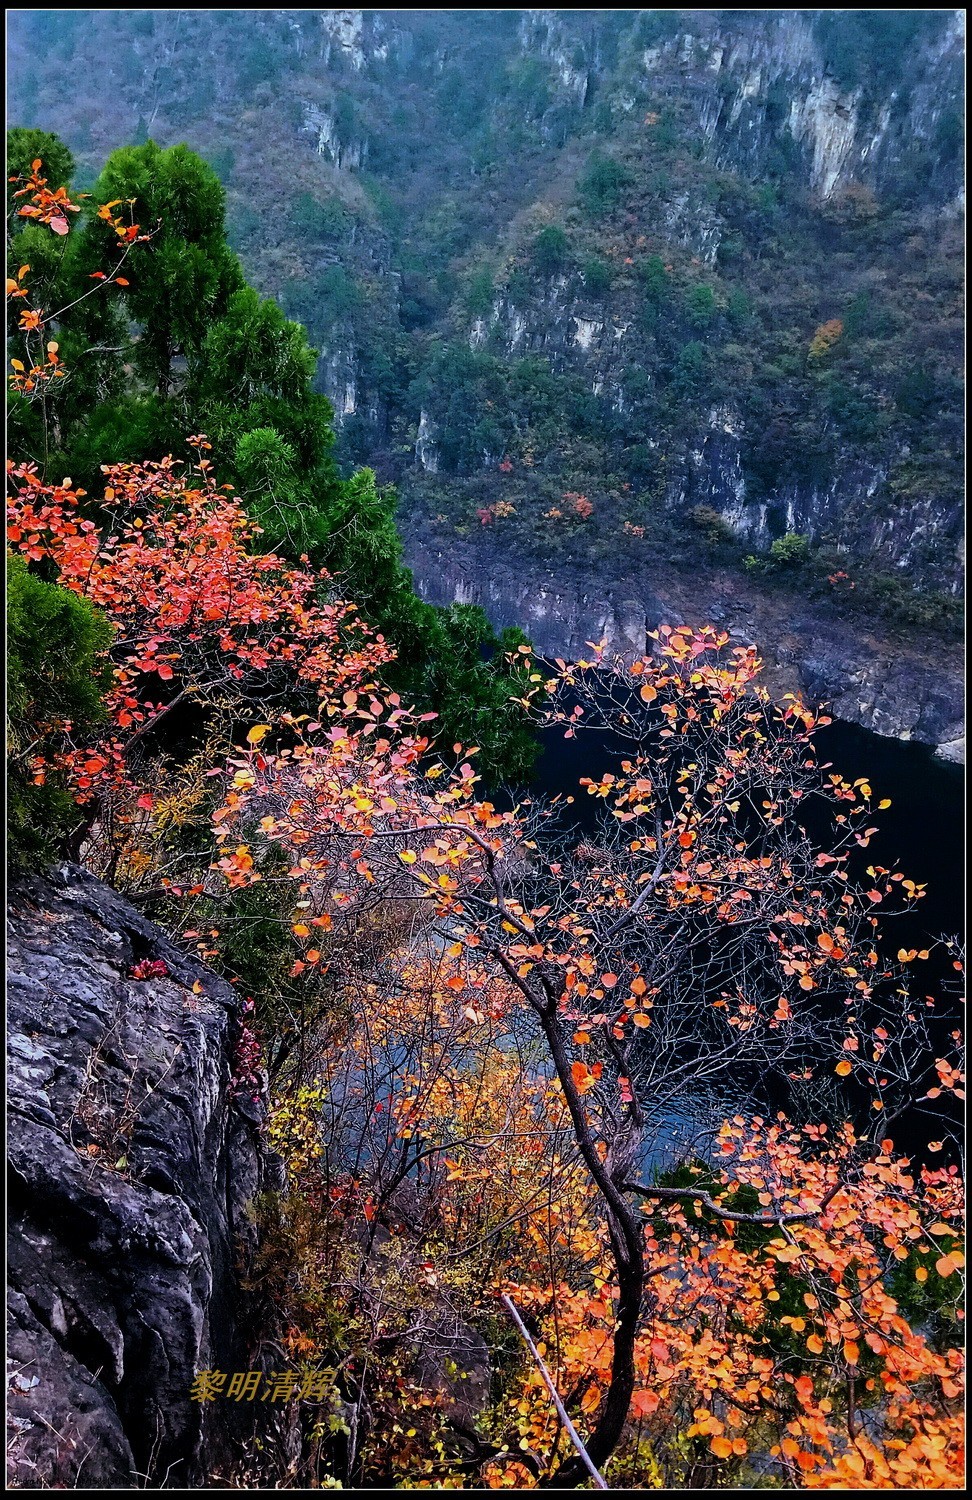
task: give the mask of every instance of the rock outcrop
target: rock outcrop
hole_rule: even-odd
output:
[[[198,1369],[240,1370],[254,1364],[243,1324],[240,1274],[255,1234],[246,1209],[256,1192],[282,1184],[280,1164],[261,1144],[262,1098],[234,1082],[234,1055],[241,1033],[239,996],[224,982],[179,948],[120,896],[75,866],[64,865],[45,877],[26,878],[12,889],[8,925],[9,1157],[10,1178],[8,1348],[9,1483],[31,1488],[196,1486],[212,1482],[240,1453],[242,1434],[233,1422],[253,1421],[254,1410],[224,1400],[204,1406],[190,1397],[191,1382]]]

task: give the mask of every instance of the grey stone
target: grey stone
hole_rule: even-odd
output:
[[[9,1481],[14,1487],[127,1487],[133,1484],[199,1486],[216,1464],[238,1450],[240,1408],[226,1402],[203,1406],[191,1399],[190,1384],[199,1369],[237,1370],[252,1367],[238,1271],[254,1241],[246,1205],[265,1186],[282,1186],[282,1169],[260,1140],[261,1110],[239,1111],[231,1087],[232,1060],[240,1028],[238,999],[233,990],[111,890],[76,867],[64,865],[45,877],[28,877],[11,889],[8,919],[8,1068],[10,1441]],[[167,977],[132,979],[133,965],[146,958],[165,962]]]

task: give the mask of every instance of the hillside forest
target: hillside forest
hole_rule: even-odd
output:
[[[233,1488],[962,1488],[964,1213],[958,1129],[962,1092],[959,937],[929,930],[926,885],[872,851],[887,799],[818,749],[828,710],[769,693],[759,650],[716,626],[662,625],[625,656],[593,641],[583,660],[543,659],[520,628],[495,629],[478,606],[424,601],[404,558],[411,528],[501,537],[514,554],[605,567],[624,539],[688,568],[714,553],[771,589],[825,592],[832,605],[942,640],[957,629],[956,222],[948,214],[958,143],[949,104],[891,174],[814,201],[798,192],[798,149],[749,164],[695,147],[678,12],[349,12],[30,12],[15,45],[36,48],[37,69],[14,68],[26,122],[8,132],[8,861],[14,878],[83,866],[234,988],[238,1034],[228,1092],[249,1109],[283,1183],[256,1195],[238,1293],[252,1354],[272,1346],[298,1436],[288,1467],[269,1472],[268,1405],[206,1483]],[[920,114],[926,58],[948,58],[950,12],[897,12],[886,33],[848,11],[808,14],[834,87],[879,112],[888,89]],[[670,482],[718,408],[740,429],[746,505],[764,508],[748,533],[698,493],[673,506]],[[633,331],[598,392],[549,332],[564,310],[593,348],[612,318]],[[90,1168],[148,1182],[152,1144],[133,1127],[122,1150],[93,1125],[71,1143]],[[571,795],[546,796],[530,781],[540,743],[583,741],[590,763]],[[117,24],[125,45],[103,50],[119,88],[102,110],[92,69],[52,108],[51,80]],[[281,81],[310,73],[308,28],[327,59],[308,159],[285,142],[311,118]],[[730,23],[760,46],[758,13],[699,12],[706,47]],[[184,1382],[200,1405],[229,1398],[228,1372],[186,1368]],[[806,493],[844,497],[803,531],[786,520]],[[650,94],[621,107],[645,49],[657,57]],[[335,407],[333,381],[354,352],[354,398]],[[146,54],[157,59],[150,90],[132,93]],[[682,192],[683,228],[656,228]],[[212,65],[188,66],[201,37]],[[544,173],[556,189],[533,210]]]

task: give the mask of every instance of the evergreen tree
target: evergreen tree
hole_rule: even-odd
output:
[[[207,433],[218,478],[233,485],[262,528],[265,548],[328,570],[372,626],[383,633],[399,653],[386,678],[408,703],[438,714],[437,739],[482,746],[481,766],[491,778],[525,778],[536,750],[511,699],[523,696],[522,674],[502,658],[525,639],[516,632],[497,639],[481,609],[466,607],[443,610],[420,600],[402,560],[393,493],[380,489],[370,469],[341,480],[333,456],[333,411],[326,397],[312,389],[317,359],[303,328],[248,285],[226,238],[224,190],[210,167],[184,145],[163,149],[151,141],[114,152],[94,187],[83,230],[59,246],[43,226],[19,229],[15,257],[29,244],[32,270],[48,276],[45,307],[69,307],[56,328],[72,377],[57,392],[43,432],[35,408],[15,400],[11,428],[15,457],[35,460],[48,453],[47,428],[55,434],[49,463],[93,490],[103,465],[184,454],[188,434]],[[105,297],[89,296],[93,275],[117,256],[117,236],[97,210],[105,202],[124,210],[150,239],[130,249],[123,279]],[[45,150],[61,171],[71,168],[70,153],[40,132],[13,132],[17,161]]]

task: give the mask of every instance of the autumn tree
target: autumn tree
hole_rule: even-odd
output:
[[[205,438],[196,438],[197,463],[190,467],[173,460],[108,468],[98,510],[100,524],[87,513],[85,492],[70,484],[46,485],[31,465],[12,466],[7,536],[10,545],[33,564],[46,566],[60,590],[93,606],[112,629],[110,641],[100,640],[110,672],[103,728],[93,735],[91,724],[68,713],[47,718],[56,703],[38,704],[30,759],[35,783],[42,786],[50,772],[69,775],[79,810],[78,830],[83,833],[97,816],[104,821],[110,799],[135,792],[131,764],[181,705],[189,703],[210,727],[218,719],[228,735],[233,725],[298,707],[302,696],[322,713],[335,694],[366,681],[392,654],[359,619],[354,606],[335,599],[327,576],[288,566],[279,555],[255,551],[257,529],[237,501],[214,481]],[[151,809],[153,794],[143,790],[139,805]]]
[[[898,872],[872,865],[861,884],[853,860],[873,836],[873,793],[864,778],[852,785],[820,763],[813,749],[814,716],[794,700],[776,708],[758,682],[759,664],[752,649],[728,650],[725,635],[664,628],[655,654],[631,664],[561,664],[547,686],[556,697],[552,717],[573,734],[578,723],[608,724],[630,741],[618,768],[585,785],[606,810],[597,840],[580,844],[554,830],[551,811],[524,807],[506,813],[476,799],[474,765],[420,772],[421,745],[404,755],[375,716],[369,732],[335,727],[325,745],[306,743],[284,758],[242,759],[220,818],[227,878],[246,883],[272,848],[284,851],[314,921],[354,928],[388,902],[423,902],[455,967],[447,986],[477,1015],[498,988],[514,996],[564,1101],[577,1153],[598,1202],[606,1296],[586,1448],[594,1464],[605,1464],[624,1441],[632,1414],[656,1411],[650,1389],[639,1395],[645,1336],[675,1261],[655,1258],[661,1214],[669,1242],[684,1243],[687,1216],[704,1212],[706,1229],[687,1234],[711,1283],[713,1248],[743,1224],[764,1235],[736,1267],[753,1301],[774,1300],[776,1266],[800,1265],[813,1317],[787,1315],[799,1338],[788,1352],[810,1381],[842,1381],[850,1442],[859,1454],[857,1367],[864,1344],[882,1359],[881,1463],[896,1449],[895,1423],[925,1423],[925,1459],[934,1471],[942,1428],[930,1421],[935,1400],[953,1401],[957,1366],[908,1328],[887,1283],[912,1238],[930,1233],[906,1163],[893,1163],[889,1128],[906,1103],[960,1082],[953,1059],[936,1057],[915,967],[928,955],[903,949],[892,959],[880,939],[881,920],[920,901],[922,891]],[[698,1400],[693,1429],[720,1461],[748,1451],[739,1425],[767,1413],[773,1384],[744,1382],[777,1369],[772,1333],[762,1312],[752,1318],[735,1375],[724,1389],[738,1418]],[[649,1163],[672,1120],[707,1099],[714,1141],[699,1154],[717,1164],[710,1186],[658,1182]],[[799,1474],[820,1475],[854,1456],[831,1424],[805,1426],[792,1408]],[[767,1120],[775,1105],[799,1097],[834,1121],[802,1127]],[[556,1483],[580,1484],[586,1472],[578,1454],[550,1454]],[[830,835],[822,845],[804,826],[811,800],[831,811]],[[754,1119],[721,1126],[727,1101],[742,1094]],[[697,1331],[681,1372],[699,1397],[707,1382],[694,1365]],[[326,967],[329,953],[315,932],[300,964]],[[929,1205],[954,1186],[947,1173],[926,1179]],[[939,1276],[955,1274],[962,1262],[958,1248],[939,1258]],[[721,1298],[733,1279],[721,1273],[707,1294]],[[844,1078],[858,1091],[835,1101],[833,1083]],[[875,1189],[873,1216],[857,1207]],[[912,1401],[912,1378],[931,1394]]]
[[[342,481],[333,459],[332,409],[325,396],[313,389],[316,359],[303,329],[248,285],[225,236],[223,189],[209,167],[184,145],[163,150],[150,142],[113,153],[90,197],[26,180],[17,192],[47,192],[40,209],[33,199],[17,210],[8,293],[12,333],[26,315],[22,299],[32,295],[30,339],[47,342],[15,365],[11,452],[40,466],[42,477],[70,474],[84,488],[95,488],[103,466],[186,454],[186,434],[206,432],[220,477],[232,483],[260,529],[261,545],[297,563],[305,554],[315,570],[326,568],[396,649],[387,684],[442,716],[446,734],[480,745],[483,766],[495,778],[526,778],[537,746],[515,704],[523,687],[507,669],[513,636],[496,637],[483,611],[469,607],[446,611],[420,600],[403,562],[392,491],[380,487],[369,469]],[[10,146],[12,162],[26,147],[20,133]],[[58,148],[53,160],[67,165],[69,154]],[[111,285],[112,301],[95,297]]]

